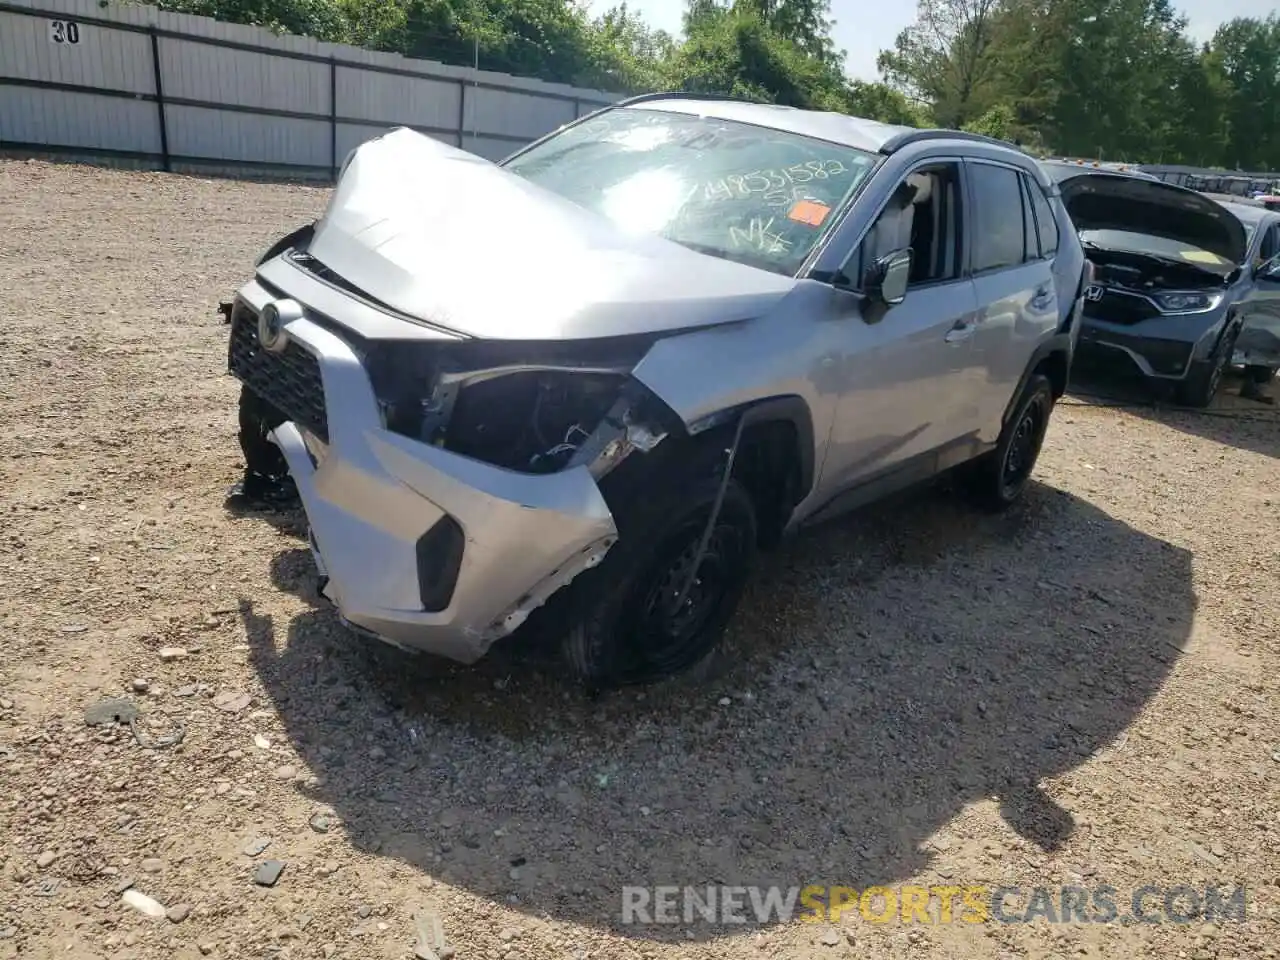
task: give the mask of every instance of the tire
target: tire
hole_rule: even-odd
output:
[[[1267,366],[1257,365],[1250,365],[1245,368],[1245,375],[1254,383],[1258,385],[1264,385],[1273,381],[1276,374],[1276,370]]]
[[[716,501],[722,468],[707,469],[704,460],[701,468],[687,469],[635,508],[635,512],[619,525],[619,541],[598,567],[577,577],[565,593],[568,626],[560,643],[561,658],[579,683],[596,690],[653,682],[690,671],[711,658],[735,610],[753,564],[757,542],[756,507],[744,486],[733,478],[728,483],[698,579],[683,609],[683,625],[657,611],[659,598],[681,592]],[[679,624],[683,630],[667,630]]]
[[[1052,383],[1044,374],[1033,374],[1024,387],[1019,399],[1001,433],[996,449],[975,461],[969,471],[968,486],[982,507],[996,511],[1007,509],[1020,499],[1036,464],[1050,420],[1055,400]]]
[[[1227,334],[1210,360],[1193,363],[1185,379],[1176,386],[1175,398],[1180,405],[1201,409],[1210,406],[1219,389],[1222,378],[1230,364],[1239,330],[1234,328]]]

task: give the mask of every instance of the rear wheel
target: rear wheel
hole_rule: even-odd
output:
[[[736,608],[754,559],[757,537],[756,511],[747,490],[735,479],[730,478],[704,550],[703,539],[715,507],[721,477],[705,470],[691,474],[640,506],[601,565],[575,579],[566,596],[570,624],[560,644],[564,660],[579,681],[596,689],[651,682],[688,671],[711,656]]]
[[[968,485],[981,503],[989,509],[1001,510],[1010,506],[1020,498],[1034,470],[1048,426],[1054,403],[1053,387],[1048,377],[1037,373],[1030,378],[1003,429],[996,449],[974,462],[968,472]]]

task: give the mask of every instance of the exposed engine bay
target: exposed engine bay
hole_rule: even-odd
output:
[[[538,473],[553,472],[562,469],[610,408],[619,391],[621,378],[610,374],[565,375],[552,372],[533,370],[480,381],[459,392],[448,423],[438,423],[439,417],[430,417],[425,425],[428,442],[439,442],[446,448],[466,456],[513,469]]]
[[[471,342],[445,345],[373,344],[364,358],[381,405],[387,429],[455,453],[518,472],[545,474],[620,451],[607,451],[607,432],[641,447],[655,445],[671,426],[660,404],[630,378],[630,372],[652,341],[648,338],[614,343],[551,345]]]
[[[1226,286],[1230,278],[1221,272],[1159,256],[1105,248],[1088,244],[1085,249],[1087,258],[1094,266],[1095,282],[1110,287],[1119,287],[1139,292],[1150,292],[1166,290],[1216,290]]]

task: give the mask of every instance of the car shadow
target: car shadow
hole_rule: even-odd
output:
[[[1038,786],[1122,742],[1125,730],[1161,686],[1189,637],[1195,605],[1189,552],[1141,532],[1068,493],[1034,483],[1021,506],[1001,516],[980,515],[946,492],[921,490],[800,537],[765,559],[729,632],[727,672],[702,687],[682,681],[590,699],[552,670],[494,658],[469,667],[383,657],[380,645],[346,632],[328,608],[315,607],[283,625],[241,604],[252,660],[297,750],[316,778],[308,796],[336,812],[354,846],[533,915],[604,928],[640,940],[707,939],[742,934],[748,927],[621,925],[623,886],[887,884],[945,866],[966,841],[941,842],[952,820],[970,803],[996,798],[1014,844],[1056,851],[1077,828],[1073,816]],[[299,548],[275,558],[276,584],[315,602],[310,557]]]
[[[1086,405],[1122,407],[1133,414],[1194,436],[1273,458],[1280,458],[1280,405],[1271,405],[1239,396],[1243,380],[1238,371],[1228,372],[1211,406],[1203,410],[1177,406],[1169,392],[1152,387],[1137,374],[1115,370],[1100,364],[1078,364],[1073,369],[1067,396]],[[1273,381],[1265,390],[1280,403],[1280,385]]]

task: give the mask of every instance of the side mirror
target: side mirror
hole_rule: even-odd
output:
[[[891,253],[877,260],[870,266],[864,279],[864,291],[871,300],[888,306],[900,304],[905,298],[913,261],[913,252],[909,249],[902,249]]]

